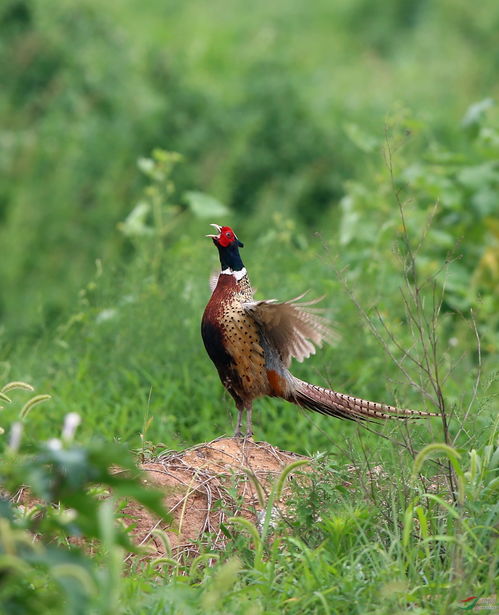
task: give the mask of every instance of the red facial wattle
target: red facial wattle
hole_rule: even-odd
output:
[[[227,247],[235,241],[237,241],[237,237],[231,228],[227,226],[223,226],[220,231],[220,234],[216,242],[223,247]]]
[[[243,243],[239,241],[239,239],[231,228],[227,226],[221,226],[217,224],[211,224],[217,231],[217,235],[211,234],[205,236],[211,238],[217,247],[225,249],[228,248],[232,249],[233,247],[238,248],[243,247]]]

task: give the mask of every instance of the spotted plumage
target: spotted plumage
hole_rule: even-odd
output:
[[[247,273],[239,253],[239,247],[243,246],[231,228],[213,225],[219,233],[210,236],[218,249],[222,270],[210,280],[212,295],[203,315],[201,330],[207,352],[217,369],[222,383],[234,399],[239,413],[235,435],[241,436],[242,413],[247,412],[247,437],[252,435],[252,401],[261,396],[279,397],[302,407],[324,414],[350,420],[403,419],[437,415],[427,412],[402,409],[357,398],[302,381],[292,375],[288,369],[293,358],[301,361],[315,353],[315,348],[324,341],[333,342],[334,335],[325,319],[318,314],[314,306],[318,300],[303,301],[304,294],[285,303],[275,300],[255,301]]]

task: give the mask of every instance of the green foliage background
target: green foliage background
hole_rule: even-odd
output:
[[[387,3],[373,14],[369,2],[259,3],[247,12],[236,2],[222,2],[217,11],[203,2],[150,2],[144,11],[129,2],[115,3],[9,0],[0,11],[1,116],[0,243],[2,247],[0,308],[4,379],[21,376],[55,390],[66,404],[103,404],[90,418],[104,414],[111,434],[128,439],[136,436],[148,402],[156,415],[150,438],[167,441],[176,435],[189,443],[218,433],[228,425],[215,373],[202,354],[197,324],[208,296],[206,280],[217,259],[213,249],[202,238],[215,211],[189,208],[184,192],[195,190],[214,195],[232,211],[216,220],[233,224],[248,246],[243,253],[260,294],[285,298],[308,289],[328,296],[327,304],[345,332],[342,345],[302,372],[313,377],[312,369],[326,369],[335,383],[383,399],[387,374],[375,378],[386,358],[372,359],[373,340],[358,332],[358,316],[336,280],[333,268],[349,268],[348,276],[361,303],[397,314],[401,279],[395,255],[401,225],[394,196],[397,190],[408,204],[409,228],[416,238],[438,205],[420,261],[424,274],[432,274],[449,258],[444,309],[467,314],[473,307],[487,355],[496,351],[497,304],[492,297],[499,281],[497,210],[499,139],[497,128],[497,58],[485,51],[493,46],[499,12],[495,3]],[[150,178],[135,165],[157,147],[181,153],[184,159],[172,172],[176,190],[158,195],[162,219],[153,220],[160,239],[153,240],[154,233],[136,238],[120,226],[143,196]],[[454,339],[463,326],[455,317],[447,329],[447,339]],[[98,326],[100,311],[116,317]],[[185,404],[198,408],[189,420]],[[389,146],[393,176],[385,159]],[[464,348],[472,340],[456,338]]]
[[[398,200],[403,204],[410,241],[417,247],[417,268],[443,298],[439,329],[439,366],[446,375],[444,391],[448,409],[462,419],[471,404],[464,431],[458,419],[449,426],[456,446],[471,450],[487,444],[495,410],[499,269],[498,192],[499,188],[498,55],[499,6],[495,0],[387,1],[380,4],[364,0],[252,2],[152,0],[140,6],[133,1],[5,0],[0,7],[0,382],[23,380],[54,396],[50,409],[33,409],[25,435],[27,441],[52,437],[69,410],[82,414],[81,441],[90,442],[97,435],[139,448],[144,440],[172,447],[194,444],[233,430],[232,407],[202,346],[198,324],[209,295],[207,278],[218,262],[214,248],[204,237],[210,222],[232,225],[245,244],[243,258],[260,297],[288,299],[308,289],[327,298],[322,302],[342,333],[339,342],[293,370],[299,377],[371,399],[419,408],[428,405],[395,367],[352,302],[348,290],[383,331],[376,310],[404,348],[417,347],[400,291],[404,286],[404,242]],[[306,414],[275,400],[261,400],[255,413],[256,437],[301,453],[328,450],[343,464],[370,454],[395,471],[402,463],[389,444],[351,426]],[[412,426],[416,449],[444,437],[437,423]],[[2,411],[2,425],[9,425],[18,410],[9,407]],[[433,296],[429,283],[424,290],[428,310]],[[415,369],[412,377],[426,387],[425,376]],[[402,355],[385,335],[388,350]]]

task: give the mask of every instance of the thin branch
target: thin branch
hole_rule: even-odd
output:
[[[453,442],[457,441],[459,436],[464,429],[464,425],[467,420],[477,396],[478,388],[480,383],[482,366],[481,349],[481,342],[472,308],[470,314],[471,321],[477,344],[478,364],[477,375],[473,387],[471,398],[462,420],[460,427],[455,437]]]
[[[400,191],[396,189],[394,176],[390,142],[387,131],[387,127],[385,125],[385,158],[389,171],[392,188],[399,211],[402,227],[402,241],[405,248],[406,265],[404,278],[407,289],[414,302],[414,311],[404,292],[401,291],[406,307],[406,311],[414,326],[422,348],[422,364],[424,364],[424,371],[428,376],[430,384],[436,396],[437,406],[440,411],[445,443],[450,444],[449,427],[445,401],[439,377],[437,327],[437,317],[440,312],[443,296],[441,297],[437,308],[435,304],[435,287],[433,283],[433,291],[432,318],[430,323],[427,318],[418,278],[418,271],[414,252],[412,248],[407,227],[404,208],[400,195]],[[456,483],[453,469],[449,460],[448,465],[448,478],[453,501],[457,504]],[[422,246],[421,241],[418,248]]]

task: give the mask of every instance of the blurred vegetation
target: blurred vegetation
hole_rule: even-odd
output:
[[[130,1],[104,6],[94,0],[76,3],[9,0],[0,8],[0,64],[2,68],[0,154],[0,241],[5,257],[0,260],[1,377],[27,380],[56,395],[57,417],[33,416],[46,437],[64,411],[87,412],[83,433],[103,432],[136,443],[147,415],[155,416],[147,437],[168,443],[197,442],[228,430],[230,400],[225,399],[215,371],[204,355],[197,328],[208,294],[206,279],[217,263],[216,252],[203,238],[211,221],[232,223],[246,244],[243,256],[261,296],[286,298],[308,289],[328,296],[325,305],[343,329],[340,343],[298,369],[300,374],[371,398],[402,397],[406,406],[422,403],[377,344],[349,298],[345,283],[367,311],[377,308],[408,349],[413,343],[399,289],[403,285],[401,203],[420,272],[443,292],[441,350],[451,374],[445,385],[450,406],[463,406],[481,369],[484,400],[489,398],[494,355],[497,350],[499,259],[497,215],[499,136],[495,55],[483,53],[494,41],[499,10],[491,0],[471,9],[464,3],[387,3],[373,15],[367,1],[301,4],[259,2],[243,20],[238,3],[223,3],[223,20],[201,2],[150,2],[147,11],[138,11]],[[262,435],[281,445],[309,450],[328,445],[328,437],[314,429],[298,445],[293,428],[296,412],[270,400],[260,402]],[[470,314],[481,336],[480,357]],[[297,417],[308,434],[311,417]]]
[[[146,11],[137,11],[130,1],[103,6],[94,0],[72,3],[60,1],[6,0],[0,9],[2,88],[0,95],[1,134],[0,241],[6,258],[2,259],[0,313],[8,333],[33,332],[57,322],[89,278],[97,258],[114,263],[130,255],[130,247],[116,229],[140,191],[140,176],[132,171],[136,160],[156,147],[180,152],[186,159],[176,179],[180,193],[193,189],[208,192],[231,207],[245,229],[257,229],[269,209],[317,229],[328,215],[328,235],[338,233],[340,199],[349,192],[348,182],[360,182],[368,194],[373,188],[366,180],[366,169],[384,170],[380,152],[387,120],[394,118],[412,133],[405,172],[401,177],[422,210],[438,199],[447,212],[442,221],[450,238],[439,243],[472,242],[477,246],[471,262],[465,261],[466,272],[497,283],[497,253],[487,252],[497,231],[490,222],[497,185],[497,111],[483,104],[461,123],[471,105],[497,96],[497,57],[484,51],[493,48],[499,20],[499,11],[494,0],[470,8],[465,2],[388,2],[374,12],[368,0],[320,2],[310,5],[258,2],[242,20],[238,3],[221,3],[222,21],[204,2],[150,2]]]
[[[499,289],[499,57],[496,52],[499,6],[495,0],[472,4],[463,0],[419,1],[317,0],[313,3],[254,1],[250,10],[240,2],[153,0],[141,7],[131,0],[103,3],[93,0],[3,0],[0,13],[0,382],[24,380],[53,396],[53,401],[30,411],[25,445],[37,451],[56,433],[66,412],[81,414],[81,445],[92,448],[96,434],[134,448],[195,444],[232,430],[232,407],[202,346],[198,324],[209,295],[207,276],[218,266],[216,251],[204,237],[210,222],[232,224],[245,244],[242,254],[259,297],[288,299],[309,288],[314,296],[326,294],[323,304],[342,332],[339,342],[293,370],[300,377],[368,398],[419,408],[429,405],[391,359],[408,364],[404,348],[424,358],[401,289],[421,287],[422,313],[430,314],[439,299],[438,348],[433,363],[440,370],[452,444],[463,454],[462,469],[478,456],[487,466],[494,441],[490,418],[496,415]],[[401,543],[400,527],[414,511],[406,500],[396,507],[384,542],[387,552],[378,552],[366,577],[365,503],[358,502],[359,524],[348,527],[351,552],[336,569],[343,587],[331,612],[351,613],[360,591],[359,613],[375,603],[385,613],[412,601],[407,592],[429,576],[426,545]],[[339,465],[379,463],[399,481],[385,497],[392,502],[415,456],[357,427],[306,414],[268,398],[257,402],[256,436],[301,453],[328,450]],[[159,589],[152,573],[150,602],[158,609],[210,604],[213,612],[224,612],[223,576],[228,560],[212,578],[207,570],[199,589],[178,580]],[[335,557],[326,549],[334,533],[326,519],[322,528],[297,530],[297,536],[320,535],[326,546],[311,550],[290,541],[279,573],[292,585],[295,577],[310,579],[303,562],[313,560],[319,585],[330,582]],[[302,612],[289,587],[283,603],[264,582],[254,604],[280,612]],[[493,591],[480,549],[462,584],[472,592]],[[410,450],[445,439],[440,425],[432,421],[411,425]],[[243,561],[226,571],[237,603],[241,574],[248,582],[266,572]],[[476,523],[491,524],[489,500],[480,506],[478,491],[469,497]],[[453,582],[444,559],[431,587],[437,597]],[[143,599],[132,575],[118,591],[132,599],[136,613]],[[319,588],[313,583],[302,591],[312,612],[320,612]],[[16,420],[18,409],[7,404],[0,425],[7,429]],[[408,375],[424,388],[432,387],[424,373],[413,364]],[[413,568],[393,591],[385,569],[402,576]],[[382,434],[403,441],[397,426],[386,426]],[[384,584],[395,597],[385,611]],[[407,267],[407,245],[413,248],[416,262]],[[401,549],[387,567],[386,554]],[[435,535],[443,532],[435,512]]]
[[[399,195],[407,211],[409,231],[416,242],[431,221],[418,261],[424,275],[434,276],[445,291],[443,310],[447,317],[443,349],[451,339],[473,354],[476,342],[463,322],[473,308],[485,359],[497,350],[499,259],[497,213],[499,138],[495,55],[483,53],[494,41],[499,10],[492,0],[470,9],[466,3],[387,3],[373,15],[367,1],[313,4],[259,3],[243,20],[237,4],[224,3],[222,21],[202,2],[150,2],[147,11],[138,11],[130,1],[104,6],[94,0],[76,3],[9,0],[0,8],[0,64],[2,68],[0,154],[0,241],[5,257],[1,259],[0,332],[4,379],[22,377],[45,386],[74,389],[74,397],[115,407],[109,430],[126,438],[136,434],[144,404],[170,405],[151,434],[164,439],[173,427],[179,436],[192,442],[206,434],[206,420],[180,426],[186,402],[215,417],[207,424],[222,430],[227,417],[212,410],[221,390],[212,367],[202,355],[197,323],[207,298],[206,279],[217,257],[202,238],[212,220],[232,223],[246,243],[245,256],[256,287],[268,296],[291,297],[309,287],[328,296],[328,304],[349,335],[337,349],[328,349],[323,360],[335,382],[374,387],[370,394],[382,398],[385,392],[369,379],[381,367],[370,354],[373,341],[358,333],[358,317],[333,272],[348,266],[348,278],[364,305],[379,305],[396,320],[400,315],[400,218],[395,196]],[[161,149],[181,153],[176,161],[153,160]],[[103,371],[110,371],[110,382],[103,382]]]

